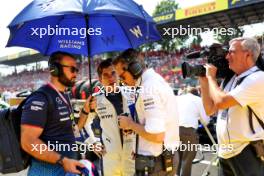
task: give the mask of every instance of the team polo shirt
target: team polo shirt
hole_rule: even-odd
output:
[[[264,131],[257,121],[253,115],[253,127],[256,133],[254,135],[250,128],[249,121],[247,105],[249,105],[262,121],[264,121],[264,93],[263,89],[264,85],[264,71],[256,71],[258,67],[252,67],[252,68],[243,73],[238,76],[234,76],[228,83],[224,89],[230,95],[240,104],[229,108],[230,109],[220,110],[217,119],[217,134],[219,145],[219,150],[218,155],[223,158],[227,159],[235,156],[239,154],[250,142],[255,140],[264,139]],[[242,84],[237,85],[238,80],[246,76],[248,76],[240,83]]]
[[[142,78],[138,80],[137,84],[139,84],[140,89],[138,89],[139,93],[136,104],[136,110],[140,124],[144,125],[144,127],[147,132],[152,134],[165,132],[164,146],[169,150],[174,150],[178,148],[179,142],[179,120],[177,108],[177,103],[172,89],[166,81],[158,74],[152,69],[148,69],[143,73]],[[162,143],[158,144],[147,140],[140,136],[139,135],[138,154],[149,156],[158,156],[162,153],[163,147]]]
[[[21,120],[21,124],[29,125],[35,127],[43,128],[43,131],[40,137],[46,144],[58,144],[55,146],[61,147],[61,149],[57,148],[56,151],[69,157],[72,157],[75,153],[70,150],[66,149],[64,150],[60,144],[69,144],[71,147],[75,142],[75,138],[73,132],[72,125],[72,121],[70,118],[71,111],[68,105],[61,98],[56,91],[52,91],[54,92],[52,96],[53,100],[53,104],[54,106],[50,116],[48,116],[48,101],[45,95],[41,93],[35,93],[28,99],[23,107],[23,110]],[[68,102],[70,103],[68,94],[61,93]]]

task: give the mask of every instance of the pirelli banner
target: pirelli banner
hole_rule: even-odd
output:
[[[215,0],[214,2],[210,2],[206,3],[200,5],[187,8],[183,9],[177,9],[175,13],[176,13],[175,18],[177,19],[175,20],[180,20],[189,18],[203,15],[228,9],[228,0]]]

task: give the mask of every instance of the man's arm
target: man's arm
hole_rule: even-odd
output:
[[[233,106],[238,105],[240,104],[230,95],[229,95],[222,90],[218,85],[216,79],[214,77],[208,76],[209,91],[215,105],[217,109],[226,109]]]
[[[203,104],[205,111],[208,116],[213,115],[217,110],[216,106],[214,104],[213,100],[210,95],[208,81],[209,80],[205,77],[199,77],[199,80],[201,88],[201,96]]]
[[[33,127],[29,125],[21,125],[21,143],[23,150],[24,150],[32,156],[37,159],[48,162],[54,164],[55,164],[58,159],[60,158],[60,154],[59,154],[56,152],[50,151],[46,148],[46,150],[43,150],[45,147],[48,147],[43,141],[39,139],[39,138],[43,131],[43,129],[39,127]]]
[[[119,127],[122,129],[130,129],[132,130],[140,136],[144,138],[149,141],[156,143],[162,143],[164,140],[165,136],[165,132],[159,133],[150,133],[146,131],[144,125],[143,125],[136,123],[132,120],[132,118],[124,116],[120,116],[118,117],[119,121]]]
[[[84,127],[87,119],[87,117],[92,118],[92,119],[88,119],[90,120],[94,119],[93,118],[94,116],[87,115],[90,113],[91,109],[94,109],[92,110],[96,109],[96,102],[95,98],[91,98],[93,97],[91,96],[90,95],[85,103],[83,108],[80,112],[78,124],[78,128],[81,129]]]
[[[22,149],[28,153],[35,158],[49,163],[54,164],[60,159],[61,155],[55,151],[51,151],[49,150],[47,145],[41,140],[39,138],[43,131],[43,128],[37,127],[33,127],[29,125],[21,125],[21,143]],[[70,159],[66,157],[62,160],[62,165],[65,171],[73,173],[80,174],[80,171],[76,168],[77,166],[84,167],[79,161],[71,159]]]
[[[207,94],[209,93],[209,97],[210,97],[213,102],[214,106],[211,106],[211,108],[218,109],[227,109],[227,108],[240,104],[230,95],[229,95],[221,89],[218,85],[216,80],[216,76],[217,68],[214,66],[210,64],[206,64],[205,66],[206,70],[206,75],[208,82],[208,87],[209,91],[204,87],[206,91],[204,96],[208,96]],[[207,107],[205,106],[211,105],[211,102],[205,101],[204,104],[206,112],[208,111]],[[205,83],[204,81],[203,83]]]
[[[206,64],[205,66],[206,70],[206,75],[208,82],[208,87],[209,91],[207,93],[209,92],[209,96],[210,96],[216,109],[225,109],[231,107],[235,105],[239,105],[239,103],[230,95],[229,95],[222,90],[218,85],[216,79],[217,68],[214,66],[210,64]]]

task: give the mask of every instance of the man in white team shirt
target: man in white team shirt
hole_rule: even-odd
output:
[[[193,87],[188,87],[187,90],[187,94],[184,94],[176,97],[178,102],[179,119],[180,131],[180,136],[181,144],[183,145],[187,145],[187,150],[183,151],[180,150],[179,153],[180,158],[179,160],[178,175],[181,176],[191,176],[192,162],[196,155],[197,151],[196,152],[196,147],[191,147],[191,145],[195,144],[199,144],[199,137],[196,131],[198,127],[198,121],[200,120],[204,126],[208,124],[210,120],[208,116],[206,115],[202,102],[201,98],[199,97],[199,93],[197,89]],[[193,150],[188,150],[188,149],[192,149]]]
[[[264,176],[264,165],[262,160],[258,157],[255,149],[252,144],[252,141],[259,141],[262,149],[264,148],[263,143],[264,135],[264,131],[256,117],[253,116],[253,125],[254,133],[250,127],[249,115],[247,106],[250,106],[258,117],[263,121],[264,113],[264,93],[263,89],[264,85],[264,72],[259,70],[256,64],[257,59],[260,53],[260,47],[256,40],[252,38],[235,38],[229,42],[230,46],[229,51],[226,57],[229,63],[229,68],[235,72],[235,74],[226,85],[224,88],[217,85],[216,78],[216,74],[217,68],[211,65],[206,65],[206,77],[199,77],[201,87],[203,103],[207,114],[212,114],[218,111],[217,124],[217,134],[219,146],[218,154],[220,158],[220,166],[219,175],[223,176],[232,175],[246,176],[250,175],[259,176]]]
[[[143,174],[154,175],[164,176],[167,175],[174,175],[177,169],[178,153],[173,151],[177,148],[179,141],[179,133],[177,105],[175,99],[173,91],[167,82],[158,74],[152,69],[147,69],[144,64],[143,60],[140,59],[140,55],[134,50],[128,49],[115,59],[113,63],[120,79],[128,86],[134,87],[138,91],[137,95],[135,108],[136,110],[136,122],[130,118],[120,116],[119,121],[121,129],[131,129],[139,136],[136,149],[136,174],[139,175]],[[165,167],[164,158],[167,158],[173,165]],[[149,163],[147,167],[141,168],[145,163]]]

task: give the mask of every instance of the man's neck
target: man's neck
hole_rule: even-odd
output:
[[[64,92],[66,90],[66,86],[63,85],[63,84],[58,81],[59,80],[55,78],[51,78],[51,82],[56,89],[61,92]]]
[[[238,73],[237,72],[237,76],[238,76],[247,71],[251,69],[253,67],[257,65],[255,64],[250,64],[249,66],[242,70]]]

